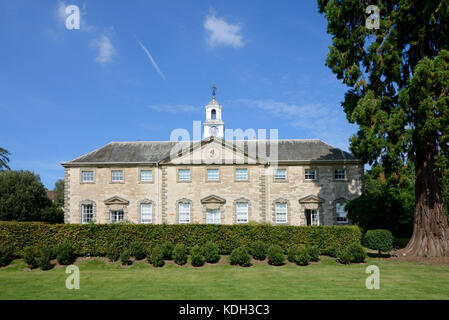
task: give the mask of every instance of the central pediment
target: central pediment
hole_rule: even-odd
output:
[[[299,199],[299,203],[323,203],[325,200],[315,195],[309,195],[301,199]]]
[[[112,197],[107,199],[103,202],[107,205],[128,205],[129,203],[129,201],[120,197],[116,196],[114,196]]]
[[[210,203],[219,204],[223,204],[227,201],[225,199],[215,195],[210,195],[206,197],[202,199],[201,198],[201,203],[204,204],[212,204]]]

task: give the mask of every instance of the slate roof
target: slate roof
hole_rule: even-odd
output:
[[[134,142],[112,142],[96,150],[70,161],[62,163],[63,166],[90,164],[103,164],[121,163],[125,164],[144,163],[157,163],[165,159],[169,156],[171,150],[179,142],[163,141],[136,141]],[[278,140],[278,158],[280,162],[309,161],[358,161],[353,155],[317,139],[287,139],[283,140]],[[269,140],[245,140],[243,143],[245,152],[257,150],[257,143],[261,143],[266,142],[266,151],[267,157],[270,153]],[[187,147],[193,142],[182,142],[183,147]],[[201,141],[206,143],[214,138],[208,139]],[[241,146],[237,140],[236,147]],[[230,144],[230,141],[225,142]],[[221,141],[223,140],[215,138]]]

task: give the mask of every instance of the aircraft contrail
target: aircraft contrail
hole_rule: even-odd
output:
[[[148,57],[156,70],[159,73],[163,80],[165,80],[165,76],[164,75],[159,68],[157,64],[153,58],[149,51],[136,37],[136,39],[137,41],[145,52]]]

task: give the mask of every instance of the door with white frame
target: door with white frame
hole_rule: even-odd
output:
[[[306,221],[308,226],[316,226],[320,225],[319,216],[319,211],[315,209],[306,209],[305,211],[306,217]]]

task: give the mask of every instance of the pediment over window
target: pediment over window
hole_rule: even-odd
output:
[[[211,195],[206,197],[202,199],[201,198],[201,203],[203,204],[214,203],[223,204],[227,201],[225,199],[215,195]]]
[[[116,196],[114,196],[112,197],[107,199],[103,202],[107,205],[128,205],[129,203],[129,201],[120,197]]]
[[[299,199],[299,203],[321,203],[325,202],[325,200],[315,195],[309,195],[303,198]]]

